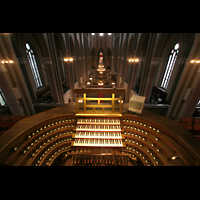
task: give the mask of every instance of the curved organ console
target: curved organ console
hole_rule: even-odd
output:
[[[122,114],[122,117],[115,118],[101,117],[97,118],[93,117],[79,118],[74,113],[66,114],[66,110],[69,109],[68,104],[54,109],[21,120],[0,137],[0,165],[19,166],[47,166],[56,165],[89,166],[131,166],[141,165],[148,166],[177,166],[200,165],[199,145],[199,141],[195,138],[177,122],[155,114],[148,111],[141,116],[130,114]]]

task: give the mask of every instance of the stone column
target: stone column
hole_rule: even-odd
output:
[[[146,87],[144,92],[144,96],[146,96],[145,102],[148,103],[150,99],[150,97],[154,84],[154,82],[156,74],[158,63],[159,65],[160,58],[152,58],[151,60],[151,64],[150,64],[148,76],[146,82]]]
[[[122,76],[122,88],[124,86],[125,76],[126,69],[128,66],[127,56],[128,46],[129,37],[129,33],[126,33],[125,49],[124,53],[123,68],[123,69],[122,73],[123,71]]]
[[[52,94],[54,103],[57,103],[59,101],[58,92],[56,85],[56,82],[54,74],[53,65],[51,57],[44,57],[43,59],[45,66],[46,66],[49,78],[49,82],[51,83],[49,83],[51,90]]]
[[[151,60],[152,55],[155,43],[157,33],[151,33],[150,36],[147,48],[146,59],[144,64],[144,68],[142,72],[141,82],[140,86],[139,95],[141,96],[145,96],[145,92],[147,85],[147,78],[148,78]]]
[[[55,84],[57,92],[57,96],[56,101],[57,99],[59,103],[63,104],[64,102],[63,92],[62,88],[60,72],[58,64],[57,56],[56,51],[55,43],[54,38],[52,33],[47,33],[47,37],[50,51],[51,56],[53,65],[52,69],[53,71],[53,75],[55,80]]]
[[[6,101],[13,115],[24,115],[20,107],[17,102],[7,80],[8,75],[9,77],[8,71],[5,66],[5,64],[0,63],[0,87],[6,99]]]

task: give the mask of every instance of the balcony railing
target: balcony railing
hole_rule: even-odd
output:
[[[85,89],[77,88],[73,90],[76,93],[83,93],[83,97],[80,97],[76,98],[76,110],[77,116],[103,116],[107,115],[112,116],[121,116],[122,106],[123,101],[121,97],[116,98],[115,95],[118,94],[123,94],[125,91],[125,89],[121,89],[103,88],[87,88]],[[87,94],[112,94],[112,98],[86,97]]]

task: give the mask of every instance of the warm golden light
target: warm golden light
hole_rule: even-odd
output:
[[[192,60],[189,62],[194,63],[200,63],[200,60]]]
[[[73,61],[73,58],[72,57],[68,57],[63,59],[65,60],[63,61],[68,62],[68,61],[71,62]]]
[[[134,59],[132,58],[127,61],[132,62],[139,62],[139,59],[137,58]]]
[[[10,63],[11,64],[15,62],[12,60],[2,60],[1,63]]]

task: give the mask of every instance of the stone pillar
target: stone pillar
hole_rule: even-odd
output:
[[[155,43],[157,33],[151,33],[150,36],[147,48],[146,59],[144,65],[144,69],[143,67],[142,74],[140,87],[139,94],[140,96],[144,96],[147,85],[147,78],[148,78],[151,60],[152,55]]]
[[[89,68],[88,53],[89,49],[88,48],[88,41],[87,34],[84,34],[84,38],[83,36],[84,42],[83,40],[84,44],[84,50],[85,64],[85,81],[86,83],[89,79],[88,74]]]
[[[52,94],[54,103],[57,103],[59,101],[58,92],[56,85],[56,82],[54,74],[53,65],[51,57],[44,57],[43,59],[45,66],[46,66],[49,78],[49,82],[51,83],[49,83],[51,90]]]
[[[12,91],[7,80],[8,75],[9,77],[8,71],[5,66],[5,64],[0,63],[0,87],[5,97],[7,103],[13,115],[24,115],[14,96]]]
[[[144,95],[142,95],[146,97],[145,99],[145,103],[148,103],[150,99],[150,96],[152,91],[154,80],[156,73],[156,68],[158,68],[154,65],[151,65],[149,71],[148,77],[146,83],[146,89],[145,87]]]
[[[71,91],[73,103],[75,101],[74,88],[74,81],[75,83],[74,76],[74,66],[73,62],[69,62],[68,64],[69,68],[67,69],[69,69],[69,73],[71,78],[70,81],[71,79]]]
[[[51,75],[51,76],[53,75],[55,80],[54,82],[56,87],[57,92],[57,96],[55,96],[56,100],[60,103],[63,104],[64,102],[63,92],[62,88],[60,72],[59,68],[58,63],[55,44],[54,38],[52,33],[47,33],[47,37],[50,51],[51,56],[53,65],[51,68],[53,71],[53,74],[51,74],[52,71],[49,71]]]
[[[122,73],[123,71],[122,76],[122,88],[124,86],[125,76],[126,69],[128,66],[127,56],[128,46],[129,37],[129,33],[126,33],[125,49],[124,53],[123,68],[123,69]]]
[[[122,65],[121,67],[121,56],[122,52],[123,40],[123,35],[124,35],[122,32],[121,37],[119,50],[119,54],[117,50],[116,56],[116,60],[117,74],[118,72],[117,77],[118,81],[117,86],[118,88],[120,84],[120,79],[121,69]],[[118,35],[118,39],[117,43],[119,43],[119,37]],[[119,60],[118,58],[119,55]]]
[[[146,87],[144,93],[143,97],[144,96],[146,97],[145,102],[148,103],[150,99],[150,97],[154,84],[154,82],[156,74],[158,63],[159,65],[160,58],[152,58],[151,60],[151,64],[150,64],[148,76],[146,82]]]
[[[80,85],[80,70],[79,55],[78,46],[77,37],[77,33],[74,33],[74,39],[75,53],[75,58],[74,63],[76,61],[77,76],[77,77],[79,80],[78,84]],[[83,75],[84,77],[84,71],[83,71],[82,76],[82,80],[84,80]],[[80,44],[81,52],[82,50],[82,44]],[[82,62],[82,58],[81,56],[81,60]],[[83,67],[81,68],[83,69]],[[82,83],[84,83],[83,81]]]
[[[199,69],[195,75],[196,77],[193,79],[197,79],[195,86],[189,97],[189,101],[186,107],[185,111],[181,116],[181,117],[183,116],[187,117],[187,116],[191,117],[194,112],[195,109],[197,104],[200,99],[200,92],[199,94],[200,88],[200,67]]]

